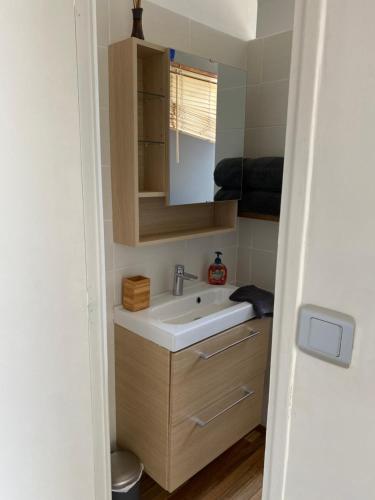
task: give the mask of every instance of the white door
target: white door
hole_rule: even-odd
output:
[[[83,80],[78,74],[76,35],[86,22],[88,40],[90,28],[86,10],[79,11],[80,20],[77,26],[73,0],[12,0],[0,4],[0,74],[0,226],[1,230],[0,267],[0,498],[6,500],[90,500],[107,498],[105,489],[100,491],[96,486],[105,474],[105,456],[102,468],[95,470],[95,459],[98,443],[102,437],[96,433],[99,401],[94,400],[92,342],[93,331],[88,312],[88,269],[85,241],[91,230],[85,226],[84,175],[81,134],[79,121],[87,119],[79,111],[82,105],[77,84]],[[85,99],[90,99],[90,87],[86,87]],[[97,249],[88,248],[93,256]]]
[[[277,274],[276,305],[266,467],[263,498],[269,500],[373,500],[375,496],[375,206],[375,0],[297,0],[287,143],[285,183]],[[347,370],[305,354],[296,347],[297,315],[299,306],[306,302],[352,315],[356,323],[352,363]]]

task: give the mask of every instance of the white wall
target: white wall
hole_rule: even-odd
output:
[[[277,278],[278,304],[274,325],[274,338],[278,339],[273,355],[271,394],[272,431],[269,435],[267,463],[270,468],[266,479],[265,499],[282,498],[286,500],[336,500],[373,499],[375,490],[374,461],[375,437],[374,417],[375,411],[374,385],[375,373],[375,312],[375,227],[374,210],[375,158],[373,126],[375,119],[374,81],[375,65],[372,48],[375,43],[373,24],[375,5],[373,0],[363,0],[360,7],[350,0],[298,2],[296,30],[297,43],[292,65],[292,87],[294,91],[290,110],[293,117],[287,137],[287,190],[291,190],[288,202],[284,203]],[[347,370],[309,356],[295,348],[297,309],[301,303],[314,304],[349,314],[355,319],[356,326],[352,364]]]
[[[0,374],[1,380],[0,403],[1,409],[0,446],[0,497],[9,500],[24,498],[35,500],[69,500],[95,499],[93,423],[90,375],[89,331],[85,250],[77,75],[75,17],[72,1],[52,2],[46,0],[31,2],[15,0],[1,5],[0,49],[2,64],[0,103],[1,180],[0,185],[0,224],[2,229],[0,271],[1,278],[0,297]]]
[[[255,158],[263,156],[284,156],[289,84],[291,50],[292,46],[292,31],[287,32],[263,38],[258,38],[249,42],[247,62],[248,79],[246,113],[245,152],[246,157]],[[262,288],[273,291],[275,284],[278,232],[278,222],[264,221],[241,218],[239,229],[240,236],[238,257],[237,278],[239,284],[252,283]]]
[[[286,130],[291,54],[293,32],[288,31],[276,35],[259,38],[248,43],[247,64],[248,77],[247,84],[245,151],[246,157],[275,156],[283,156],[285,148],[285,136]]]
[[[259,287],[273,292],[275,285],[276,264],[277,256],[278,228],[278,222],[241,218],[239,220],[239,242],[237,266],[237,282],[239,286],[242,285],[253,284]]]
[[[178,263],[185,264],[187,270],[206,280],[207,270],[214,257],[213,252],[218,249],[224,252],[224,263],[228,266],[230,283],[236,281],[237,233],[173,243],[147,248],[133,248],[113,243],[112,230],[111,190],[110,171],[107,50],[108,44],[128,37],[131,32],[131,17],[130,4],[121,0],[97,0],[98,18],[98,32],[100,75],[100,100],[102,147],[102,169],[104,192],[104,206],[106,253],[109,357],[110,383],[111,438],[115,441],[114,355],[112,310],[114,304],[121,303],[121,277],[137,274],[143,274],[151,278],[151,294],[164,292],[171,289],[173,266]],[[246,42],[232,37],[145,1],[144,6],[144,33],[147,40],[205,57],[211,57],[217,61],[246,69]]]
[[[258,37],[263,37],[286,31],[292,30],[293,26],[294,10],[295,0],[258,0],[257,36]]]
[[[228,0],[206,0],[203,2],[200,0],[186,0],[177,2],[173,0],[152,0],[153,3],[170,10],[176,13],[189,18],[223,32],[245,40],[255,39],[257,19],[257,0],[231,0],[229,5]]]

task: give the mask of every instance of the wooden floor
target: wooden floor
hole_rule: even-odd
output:
[[[180,500],[222,500],[226,499],[239,500],[261,500],[262,492],[265,440],[265,430],[262,426],[257,428],[198,473],[180,488],[171,494],[165,491],[150,478],[146,475],[142,478],[141,487],[141,500],[163,500],[167,499]]]

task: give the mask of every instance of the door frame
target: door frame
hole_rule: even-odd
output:
[[[310,206],[310,197],[317,118],[317,104],[319,95],[324,45],[326,14],[326,0],[296,0],[293,36],[293,41],[289,96],[283,188],[278,249],[275,295],[275,309],[273,327],[270,384],[263,491],[263,500],[284,500],[289,447],[289,440],[296,356],[297,311],[301,304],[306,244]]]
[[[296,352],[295,335],[297,324],[297,311],[300,304],[310,201],[310,192],[317,111],[317,99],[319,91],[325,26],[326,0],[296,0],[288,111],[284,177],[277,264],[269,402],[263,500],[284,499],[284,494],[290,426],[290,412],[292,399]],[[111,487],[109,422],[108,409],[108,371],[107,360],[104,237],[100,152],[99,101],[96,42],[96,11],[95,0],[76,0],[75,5],[79,100],[81,135],[82,178],[84,207],[89,325],[88,337],[90,354],[95,490],[96,500],[110,500]]]
[[[88,337],[90,360],[93,456],[95,495],[96,500],[111,500],[110,443],[108,389],[108,377],[106,288],[103,213],[99,108],[99,90],[96,24],[96,0],[75,0],[75,14],[77,69],[77,80],[79,100],[81,155],[82,190],[84,213],[87,290],[88,324]]]

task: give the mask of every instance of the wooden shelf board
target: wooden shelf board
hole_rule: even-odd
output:
[[[139,139],[138,142],[143,144],[158,145],[163,145],[166,143],[163,141],[159,141],[143,139]]]
[[[165,95],[159,93],[147,91],[142,90],[138,90],[138,94],[148,96],[160,98],[165,98]]]
[[[164,192],[143,191],[138,193],[138,197],[141,198],[161,198],[166,196],[166,193]]]
[[[276,215],[262,214],[250,212],[245,212],[239,211],[238,216],[244,218],[249,218],[254,219],[271,221],[278,222],[280,217]]]
[[[210,227],[205,227],[197,229],[193,229],[177,231],[166,233],[161,233],[150,235],[144,236],[140,236],[139,246],[143,246],[161,243],[168,241],[174,241],[192,239],[198,237],[210,236],[217,234],[230,232],[235,231],[235,227],[229,226],[212,226]]]

